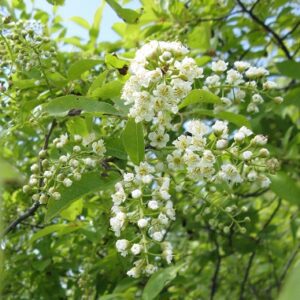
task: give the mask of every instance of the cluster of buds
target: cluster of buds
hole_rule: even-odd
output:
[[[49,146],[50,150],[41,150],[39,153],[39,163],[34,163],[30,169],[32,173],[29,180],[28,184],[23,187],[23,191],[26,193],[31,193],[33,201],[38,201],[42,204],[47,203],[48,199],[61,200],[61,193],[58,191],[63,187],[69,188],[74,183],[72,182],[81,180],[82,175],[94,168],[101,163],[106,150],[102,139],[96,139],[95,135],[92,134],[84,138],[79,135],[74,135],[73,139],[70,139],[67,134],[64,134],[59,137],[54,139],[52,145]],[[56,158],[48,158],[48,151],[55,151],[59,151],[59,156]],[[71,151],[66,150],[71,148]]]
[[[29,20],[20,20],[16,22],[11,21],[4,24],[0,40],[0,52],[1,56],[0,61],[0,66],[6,70],[13,72],[18,71],[16,70],[29,71],[36,67],[41,68],[42,63],[44,68],[46,64],[53,73],[58,64],[58,63],[54,58],[56,51],[55,47],[51,46],[50,39],[45,33],[45,29],[41,22]]]
[[[227,63],[222,60],[217,60],[219,61],[212,62],[211,69],[212,74],[209,76],[203,79],[203,88],[210,91],[215,94],[220,96],[222,103],[223,104],[214,106],[216,111],[229,110],[237,113],[241,107],[245,107],[248,113],[254,113],[259,112],[259,105],[265,102],[265,98],[270,98],[276,103],[280,103],[284,100],[278,96],[271,96],[272,91],[276,90],[277,86],[276,82],[268,80],[269,71],[262,67],[254,67],[250,65],[250,63],[242,61],[236,61],[233,68],[229,68]]]
[[[157,263],[163,258],[167,263],[171,263],[173,254],[171,244],[165,241],[166,235],[171,222],[175,220],[175,212],[169,191],[170,191],[170,177],[162,175],[159,165],[152,165],[146,161],[139,164],[141,165],[135,167],[133,172],[124,173],[122,182],[117,183],[115,187],[116,191],[112,196],[113,204],[110,222],[111,227],[117,237],[123,239],[118,239],[116,243],[117,251],[123,256],[130,254],[137,258],[132,269],[127,272],[128,276],[139,277],[141,274],[150,275],[157,270]]]

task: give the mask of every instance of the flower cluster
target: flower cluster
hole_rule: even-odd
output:
[[[152,123],[151,130],[149,137],[152,146],[160,148],[164,147],[169,140],[169,135],[164,131],[167,129],[172,129],[171,119],[171,115],[178,113],[178,105],[182,99],[186,97],[191,90],[194,79],[202,77],[203,69],[198,67],[194,59],[187,57],[188,49],[178,42],[167,42],[151,41],[136,52],[135,58],[132,62],[130,68],[132,75],[125,85],[122,93],[122,97],[127,105],[131,104],[129,116],[135,118],[136,122],[144,121]]]
[[[228,124],[223,121],[217,121],[210,127],[204,123],[198,120],[192,120],[186,123],[187,134],[180,135],[173,143],[176,149],[167,156],[167,160],[169,169],[176,172],[185,172],[190,179],[196,182],[201,181],[203,185],[217,183],[225,183],[231,188],[238,188],[243,182],[243,188],[247,185],[248,191],[254,191],[259,189],[266,188],[270,185],[270,179],[264,174],[267,172],[274,172],[279,164],[273,159],[269,159],[269,150],[263,147],[267,144],[267,138],[262,135],[254,135],[252,131],[244,126],[238,130],[229,135]]]
[[[39,163],[34,163],[30,169],[32,173],[29,180],[28,184],[23,187],[23,191],[26,193],[31,193],[33,201],[38,201],[43,204],[47,202],[49,199],[60,200],[62,194],[58,191],[63,187],[71,187],[74,181],[79,181],[83,174],[100,164],[106,150],[102,139],[97,140],[94,134],[84,137],[76,134],[71,141],[67,134],[63,134],[59,137],[54,139],[53,142],[54,150],[59,151],[59,155],[56,159],[48,158],[48,151],[42,149],[39,153]],[[62,150],[66,154],[61,154]],[[66,150],[68,149],[73,149],[70,151]]]
[[[116,190],[112,197],[113,204],[110,222],[111,227],[117,237],[123,239],[118,239],[116,243],[116,250],[123,256],[130,254],[138,259],[134,262],[134,267],[127,272],[128,276],[138,277],[142,274],[150,275],[157,270],[157,261],[163,258],[167,263],[171,263],[173,254],[171,243],[164,241],[166,234],[171,221],[175,220],[175,212],[171,198],[170,191],[170,178],[161,174],[158,166],[154,166],[147,162],[142,162],[139,166],[135,166],[134,172],[124,173],[122,181],[116,184],[115,188]]]
[[[14,73],[18,69],[28,71],[35,67],[41,67],[41,62],[47,60],[52,71],[55,71],[55,67],[57,67],[57,61],[53,58],[56,52],[55,48],[51,46],[49,38],[45,34],[43,25],[39,21],[25,20],[20,20],[16,22],[9,21],[5,22],[0,41],[0,66]]]
[[[244,103],[247,112],[249,113],[258,112],[260,104],[264,103],[264,98],[269,98],[273,99],[275,103],[280,103],[284,100],[280,97],[276,97],[270,96],[270,91],[277,89],[277,85],[275,82],[265,79],[269,75],[269,71],[262,67],[253,67],[247,62],[239,61],[235,62],[233,68],[229,68],[228,63],[222,60],[215,61],[217,62],[212,62],[211,69],[212,74],[204,79],[203,84],[203,88],[208,90],[217,95],[219,95],[223,104],[215,107],[215,111],[225,110],[231,110],[236,112],[240,109],[239,105]]]

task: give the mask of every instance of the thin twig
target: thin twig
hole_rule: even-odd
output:
[[[4,236],[16,228],[18,224],[19,224],[26,219],[31,216],[33,216],[36,211],[40,206],[41,205],[39,201],[36,201],[25,213],[21,214],[18,218],[8,225],[1,235],[2,238]],[[42,148],[43,150],[47,150],[49,144],[49,140],[54,128],[55,128],[56,124],[57,124],[55,118],[52,122],[49,130],[45,137],[44,144]],[[42,164],[40,158],[39,165],[40,170],[40,174],[41,176],[43,172],[43,169]],[[39,183],[39,190],[43,185],[43,180],[42,175],[41,177]]]
[[[262,238],[264,232],[271,222],[277,213],[281,205],[282,201],[282,199],[280,198],[276,207],[269,218],[266,222],[261,230],[258,234],[258,237],[255,242],[255,248],[251,254],[249,259],[247,265],[243,279],[241,284],[240,291],[239,300],[243,300],[244,298],[244,293],[246,285],[250,272],[256,253],[256,249]]]
[[[259,25],[265,29],[268,33],[272,35],[275,40],[280,48],[282,49],[288,59],[292,59],[292,55],[290,53],[288,49],[284,43],[282,39],[271,27],[266,24],[259,18],[254,14],[252,10],[247,9],[243,2],[240,0],[236,0],[239,5],[245,13],[249,15],[252,19],[254,21]]]

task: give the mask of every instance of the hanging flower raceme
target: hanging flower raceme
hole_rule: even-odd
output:
[[[205,121],[180,118],[180,124],[176,118],[180,103],[191,92],[194,82],[199,87],[221,97],[221,104],[215,105],[214,111],[227,110],[235,111],[239,107],[238,103],[245,101],[247,112],[258,110],[258,105],[264,102],[263,95],[268,91],[276,88],[276,83],[264,79],[269,72],[262,68],[256,68],[245,62],[236,62],[233,68],[228,68],[228,63],[221,61],[212,62],[208,76],[204,76],[202,68],[198,67],[195,60],[187,56],[189,52],[180,42],[169,42],[151,41],[138,50],[130,66],[131,76],[123,88],[122,97],[126,104],[130,106],[128,117],[134,118],[136,122],[143,122],[149,130],[148,136],[149,150],[146,160],[123,175],[123,180],[116,184],[112,198],[113,204],[110,222],[111,227],[117,238],[116,249],[124,257],[131,256],[135,258],[134,267],[127,272],[128,276],[137,277],[151,274],[163,263],[171,263],[173,256],[173,246],[167,241],[169,225],[175,220],[175,212],[173,203],[175,196],[171,197],[171,189],[177,192],[191,192],[187,187],[193,185],[200,191],[190,197],[196,206],[205,204],[204,212],[207,214],[223,212],[229,220],[224,220],[224,233],[229,233],[231,226],[236,226],[242,234],[247,230],[239,224],[251,219],[235,220],[239,215],[247,211],[247,208],[236,205],[224,208],[215,202],[217,194],[218,198],[234,197],[245,192],[254,193],[269,188],[270,180],[267,175],[275,171],[278,166],[277,160],[269,158],[269,152],[265,146],[268,139],[262,135],[256,135],[248,128],[243,126],[237,130],[230,132],[227,122],[218,120],[213,123]],[[178,136],[176,132],[182,125],[186,132]],[[208,223],[212,226],[216,223],[212,216]]]
[[[122,181],[116,184],[115,188],[115,192],[112,196],[113,205],[112,210],[112,216],[110,220],[111,227],[115,234],[119,238],[116,242],[117,251],[123,256],[130,255],[137,258],[132,269],[127,272],[128,276],[138,277],[142,274],[151,275],[157,268],[157,260],[164,259],[167,263],[171,263],[172,259],[172,245],[164,240],[170,223],[175,220],[175,212],[169,191],[170,191],[170,178],[161,174],[157,167],[147,162],[142,162],[139,166],[135,166],[133,172],[124,173]]]

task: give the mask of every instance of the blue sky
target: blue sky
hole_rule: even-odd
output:
[[[68,30],[67,36],[77,36],[85,38],[87,37],[87,31],[83,29],[77,25],[73,22],[69,20],[72,16],[79,16],[85,19],[90,23],[92,22],[94,14],[96,10],[100,5],[102,1],[100,0],[65,0],[65,5],[58,8],[58,14],[64,19],[64,23]],[[106,3],[105,7],[100,31],[100,41],[114,41],[118,39],[118,35],[110,27],[116,22],[122,21]],[[52,6],[45,0],[34,0],[34,6],[43,10],[47,11],[48,13],[52,12]],[[125,6],[127,7],[136,9],[140,7],[139,0],[133,0]],[[32,7],[32,0],[25,0],[27,6],[30,11]]]

